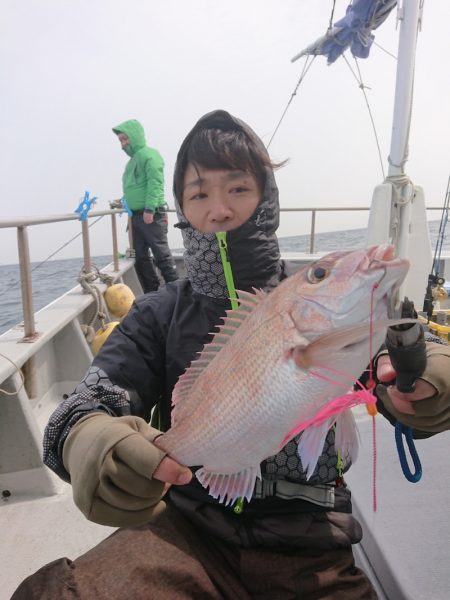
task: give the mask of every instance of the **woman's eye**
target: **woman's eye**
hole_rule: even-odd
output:
[[[203,199],[208,196],[204,193],[200,192],[196,194],[195,194],[190,197],[190,200],[198,200]]]
[[[311,283],[318,283],[322,281],[327,278],[330,272],[329,269],[319,265],[316,265],[309,268],[307,272],[307,280]]]
[[[239,187],[232,188],[231,191],[233,193],[243,193],[249,190],[247,188],[243,186],[239,186]]]

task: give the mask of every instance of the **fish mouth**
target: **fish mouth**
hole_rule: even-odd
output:
[[[384,273],[376,285],[376,287],[385,287],[385,293],[376,301],[386,305],[388,318],[394,318],[399,316],[397,307],[398,303],[398,291],[406,276],[409,266],[409,260],[395,257],[395,249],[393,245],[385,244],[370,248],[367,253],[367,257],[370,261],[368,267],[370,268],[383,269]],[[375,300],[376,288],[373,289],[374,300]]]
[[[384,244],[379,246],[375,246],[368,249],[368,254],[369,258],[374,261],[385,262],[389,262],[395,259],[394,255],[395,253],[395,249],[393,245],[388,244]]]

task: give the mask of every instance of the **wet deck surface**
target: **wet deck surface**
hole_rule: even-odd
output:
[[[448,476],[449,466],[450,432],[446,432],[425,440],[416,440],[415,445],[422,463],[423,475],[421,481],[415,484],[408,482],[402,472],[395,444],[394,428],[379,415],[376,420],[377,438],[377,474],[376,481],[377,511],[373,513],[372,425],[370,416],[358,421],[362,444],[358,461],[351,468],[346,478],[353,495],[353,506],[355,514],[363,525],[364,535],[361,545],[378,577],[389,600],[448,600],[450,596],[450,572],[449,565],[450,543],[450,480]]]
[[[114,528],[105,527],[88,522],[73,503],[70,485],[61,484],[61,493],[54,496],[19,502],[0,501],[0,527],[2,542],[0,546],[0,570],[1,588],[0,597],[5,600],[9,598],[22,580],[45,564],[61,557],[75,558],[89,549],[113,532]]]

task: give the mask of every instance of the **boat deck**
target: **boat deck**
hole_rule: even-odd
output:
[[[389,600],[448,600],[450,596],[449,550],[450,546],[450,504],[448,471],[449,465],[450,431],[422,440],[414,441],[422,464],[423,474],[419,483],[410,483],[402,473],[394,438],[394,428],[381,416],[376,417],[377,447],[377,470],[376,483],[377,511],[373,512],[373,475],[372,418],[364,414],[365,409],[361,408],[358,423],[361,440],[360,456],[345,478],[352,492],[354,513],[363,526],[364,534],[360,549],[368,559],[371,567],[382,586],[384,593]]]
[[[58,482],[58,493],[49,497],[28,498],[18,502],[11,502],[3,498],[0,514],[0,528],[2,532],[2,543],[0,547],[1,583],[0,600],[8,600],[21,581],[45,564],[61,557],[67,557],[73,559],[82,554],[113,532],[115,528],[105,527],[89,522],[75,506],[72,499],[71,486],[62,482]]]
[[[39,375],[34,397],[26,388],[13,396],[3,396],[0,406],[0,527],[3,535],[0,550],[1,587],[0,600],[7,599],[22,580],[45,564],[59,557],[75,558],[109,535],[113,529],[89,523],[73,504],[70,486],[62,482],[42,464],[41,453],[43,430],[53,409],[82,377],[92,359],[92,354],[80,328],[80,323],[86,323],[92,315],[92,297],[83,293],[78,286],[35,315],[40,336],[32,344],[20,343],[23,332],[19,325],[0,337],[0,352],[12,358],[20,368],[33,357],[33,367]],[[353,494],[354,510],[364,529],[363,542],[355,548],[358,563],[370,576],[381,600],[447,600],[450,596],[450,572],[447,559],[450,540],[448,465],[449,432],[416,443],[423,467],[423,479],[417,484],[410,484],[402,474],[395,446],[393,427],[381,417],[377,417],[377,512],[372,509],[372,422],[365,412],[357,411],[362,446],[359,459],[346,477]],[[19,388],[20,379],[13,365],[0,356],[0,386],[10,390]],[[136,289],[137,283],[131,261],[123,261],[116,277]],[[290,254],[288,258],[302,264],[318,256]]]

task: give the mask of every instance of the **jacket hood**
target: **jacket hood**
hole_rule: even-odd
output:
[[[123,122],[112,129],[115,134],[122,133],[126,134],[130,141],[124,150],[129,156],[134,155],[137,151],[146,146],[146,142],[144,129],[140,122],[134,119]]]
[[[266,166],[265,171],[266,178],[261,201],[252,216],[241,226],[226,233],[228,252],[236,290],[250,290],[254,287],[268,289],[276,286],[280,279],[282,270],[278,240],[275,233],[279,225],[279,208],[278,189],[276,185],[273,170]],[[185,249],[184,256],[188,275],[194,290],[205,295],[218,298],[230,298],[227,287],[217,239],[215,233],[203,233],[193,228],[184,216],[177,198],[174,199]],[[176,161],[182,163],[194,134],[201,129],[242,130],[260,148],[267,152],[263,143],[253,130],[245,123],[223,110],[217,110],[207,114],[200,119],[183,141]]]

